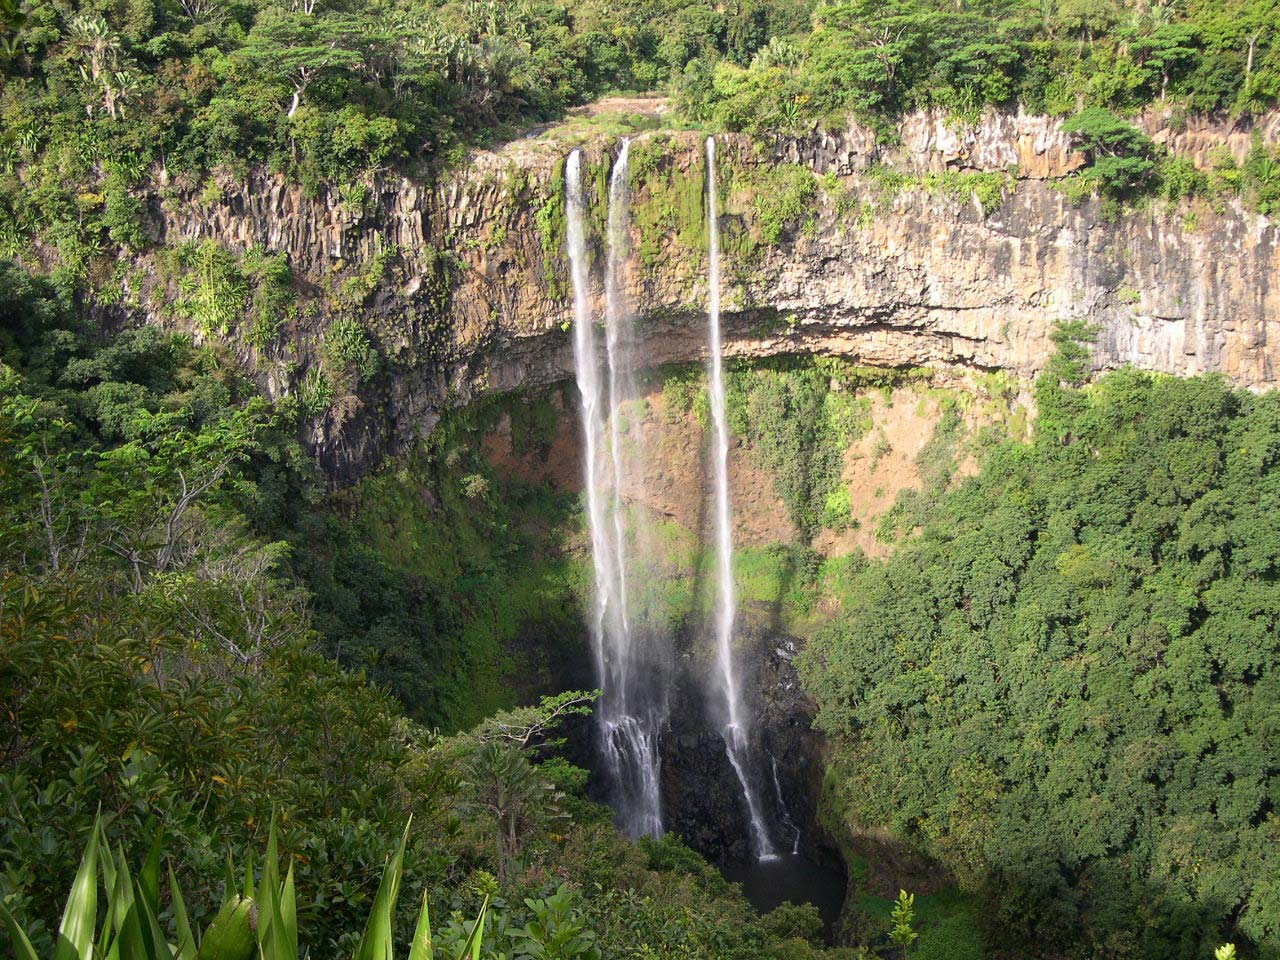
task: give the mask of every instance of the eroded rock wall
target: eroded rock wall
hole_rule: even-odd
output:
[[[726,231],[750,242],[728,247],[724,294],[727,352],[737,357],[812,352],[879,366],[929,366],[943,380],[966,370],[1007,370],[1029,379],[1043,366],[1057,321],[1084,317],[1099,326],[1096,362],[1101,369],[1127,363],[1179,375],[1218,371],[1248,389],[1272,389],[1280,375],[1279,306],[1271,285],[1280,273],[1275,224],[1232,201],[1169,211],[1157,203],[1108,221],[1095,201],[1074,206],[1053,182],[1082,163],[1050,118],[995,113],[973,128],[954,130],[939,116],[920,114],[904,120],[900,145],[884,150],[860,127],[757,144],[738,136],[722,137]],[[310,302],[273,347],[257,348],[233,334],[229,338],[273,394],[288,393],[321,358],[326,326],[340,313],[363,321],[384,357],[381,375],[340,397],[310,428],[310,440],[336,481],[353,478],[431,430],[442,408],[490,392],[571,377],[570,306],[563,254],[562,141],[538,139],[475,155],[463,170],[430,187],[394,176],[375,180],[360,203],[336,191],[312,196],[265,173],[223,184],[222,197],[205,200],[160,190],[150,200],[153,234],[161,243],[212,239],[241,252],[255,245],[288,254],[299,290]],[[706,283],[700,235],[665,213],[638,244],[628,285],[643,335],[642,353],[651,364],[704,360]],[[701,134],[652,132],[636,138],[651,160],[636,172],[636,205],[670,202],[670,184],[704,177]],[[776,243],[751,239],[762,168],[799,163],[821,177],[803,216],[788,223]],[[1218,152],[1242,156],[1256,136],[1276,140],[1280,118],[1273,115],[1244,128],[1198,121],[1176,126],[1154,113],[1141,121],[1153,136],[1207,165]],[[993,207],[924,176],[949,171],[1007,173],[1003,200]],[[616,144],[597,140],[583,145],[590,169],[605,170]],[[144,312],[167,321],[162,305],[176,293],[157,278]],[[380,251],[391,251],[384,270],[351,293],[348,281],[368,270]],[[875,173],[887,164],[910,178],[889,191]],[[597,298],[603,258],[596,255]]]

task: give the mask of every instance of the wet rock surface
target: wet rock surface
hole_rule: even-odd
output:
[[[766,813],[771,840],[779,853],[799,850],[816,859],[834,857],[834,849],[817,825],[817,805],[822,779],[822,739],[811,727],[813,704],[801,689],[793,662],[800,641],[773,631],[752,626],[741,629],[737,639],[742,660],[739,667],[752,718],[749,771]],[[749,817],[741,786],[728,760],[714,708],[716,694],[707,695],[701,671],[686,669],[678,676],[673,690],[670,728],[663,744],[663,783],[667,814],[666,827],[714,862],[752,860]]]

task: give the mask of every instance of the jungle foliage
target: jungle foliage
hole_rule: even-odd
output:
[[[794,129],[818,117],[839,125],[850,112],[888,132],[893,119],[914,108],[937,107],[959,118],[975,117],[984,107],[1022,105],[1031,111],[1064,116],[1092,106],[1127,113],[1153,103],[1192,113],[1223,111],[1250,115],[1272,107],[1280,94],[1280,14],[1268,0],[1199,0],[1137,4],[1118,0],[1064,0],[1036,4],[1013,0],[958,4],[936,0],[824,0],[815,7],[807,30],[774,34],[746,62],[729,57],[702,56],[690,61],[676,83],[683,108],[690,114],[728,128],[764,132],[777,128]]]
[[[13,920],[2,936],[19,956],[86,957],[87,943],[123,958],[213,957],[232,916],[243,957],[259,950],[240,921],[256,885],[257,935],[272,935],[262,956],[386,956],[361,944],[412,943],[424,901],[432,912],[434,957],[455,957],[485,914],[478,956],[520,958],[615,956],[821,957],[816,912],[800,907],[761,917],[715,870],[673,838],[637,846],[614,831],[609,811],[586,798],[586,773],[557,756],[557,725],[587,708],[593,694],[570,692],[492,716],[449,737],[408,718],[394,696],[324,655],[316,618],[335,615],[294,573],[294,540],[267,540],[261,530],[285,528],[297,501],[319,502],[290,440],[292,420],[260,400],[215,353],[149,329],[104,336],[88,330],[67,291],[4,265],[0,313],[0,740],[0,901]],[[366,612],[413,596],[414,585],[385,571],[351,583],[369,596],[338,607]],[[423,656],[424,683],[467,695],[468,674],[447,669],[447,645]],[[225,880],[227,856],[268,847],[262,869],[247,865],[245,887]],[[424,721],[465,717],[449,697],[415,703]],[[107,897],[101,925],[85,905],[94,889]],[[545,418],[532,417],[519,428],[531,440],[546,433]],[[401,584],[401,595],[367,589],[380,578]],[[400,893],[394,912],[383,893],[385,874]],[[355,662],[374,670],[374,638]],[[454,624],[430,643],[458,642]],[[158,883],[163,856],[173,871],[171,883]],[[66,890],[78,907],[63,915]]]
[[[821,706],[817,722],[836,740],[838,758],[829,774],[827,797],[847,826],[887,825],[897,837],[944,863],[970,893],[987,899],[992,944],[1088,957],[1210,956],[1221,939],[1241,938],[1242,955],[1280,956],[1279,846],[1280,718],[1280,569],[1280,397],[1233,390],[1217,376],[1180,379],[1121,369],[1087,385],[1089,330],[1077,322],[1059,332],[1059,351],[1037,385],[1038,420],[1033,443],[1006,441],[989,448],[978,475],[914,502],[898,548],[889,559],[848,566],[842,592],[847,612],[813,640],[801,661],[802,678]]]

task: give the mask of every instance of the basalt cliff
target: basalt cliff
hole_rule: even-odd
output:
[[[1280,382],[1280,300],[1271,290],[1280,273],[1276,223],[1231,200],[1173,208],[1158,201],[1118,213],[1095,200],[1071,202],[1061,182],[1085,162],[1051,118],[994,112],[975,125],[957,129],[939,115],[919,114],[903,120],[898,143],[886,147],[861,126],[758,141],[739,135],[721,136],[727,354],[740,357],[798,353],[837,355],[867,366],[927,368],[944,383],[973,371],[1007,370],[1025,381],[1043,366],[1056,322],[1081,317],[1096,325],[1098,368],[1129,364],[1180,375],[1217,371],[1242,387],[1267,390]],[[486,393],[563,380],[572,374],[564,236],[563,157],[572,144],[584,148],[599,216],[617,136],[553,131],[470,156],[462,168],[429,184],[397,176],[379,176],[358,189],[313,194],[264,172],[198,194],[159,184],[148,194],[149,230],[161,245],[211,240],[240,253],[254,246],[287,255],[303,308],[270,345],[252,345],[234,329],[222,335],[275,397],[295,391],[308,371],[321,369],[325,336],[339,315],[362,323],[382,359],[375,376],[337,378],[333,401],[311,419],[308,438],[335,481],[353,479],[430,431],[443,408]],[[635,225],[628,287],[643,335],[642,353],[652,365],[703,360],[706,289],[703,134],[658,129],[633,134]],[[1141,121],[1153,138],[1205,168],[1280,137],[1280,115],[1245,123],[1173,122],[1154,113]],[[180,324],[163,306],[176,295],[173,279],[158,269],[139,271],[131,317]]]

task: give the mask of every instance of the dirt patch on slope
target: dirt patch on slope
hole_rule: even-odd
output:
[[[998,424],[1012,425],[1020,408],[1017,399],[985,397],[980,390],[971,394],[937,390],[915,385],[873,393],[869,416],[871,428],[849,446],[845,454],[843,481],[849,492],[853,526],[840,533],[826,529],[814,541],[815,548],[826,555],[839,556],[860,549],[870,556],[885,556],[893,545],[881,541],[876,534],[883,518],[905,490],[921,488],[925,481],[921,471],[932,444],[939,444],[938,432],[949,412],[960,419],[949,451],[954,465],[950,475],[957,480],[975,473],[977,466],[973,440],[982,428]],[[938,449],[935,455],[941,459],[948,452]]]
[[[870,393],[869,428],[845,451],[843,481],[848,490],[853,524],[842,532],[823,530],[814,540],[813,547],[827,556],[845,555],[859,549],[871,556],[885,556],[893,547],[876,536],[882,520],[905,490],[922,488],[930,461],[950,457],[950,476],[959,479],[977,470],[975,439],[983,428],[995,425],[1017,436],[1027,417],[1026,398],[988,396],[977,386],[972,392],[934,389],[919,384]],[[622,440],[636,470],[623,485],[623,499],[706,538],[711,520],[709,435],[694,412],[669,409],[660,386],[652,386],[628,404]],[[552,486],[560,492],[579,492],[583,484],[582,438],[578,411],[572,401],[557,393],[553,400],[558,415],[554,435],[548,444],[515,450],[510,419],[505,414],[481,442],[484,455],[499,477]],[[729,461],[734,543],[744,547],[796,542],[797,530],[775,486],[773,475],[757,451],[732,437]],[[945,450],[939,448],[938,431],[950,416],[953,430]]]

